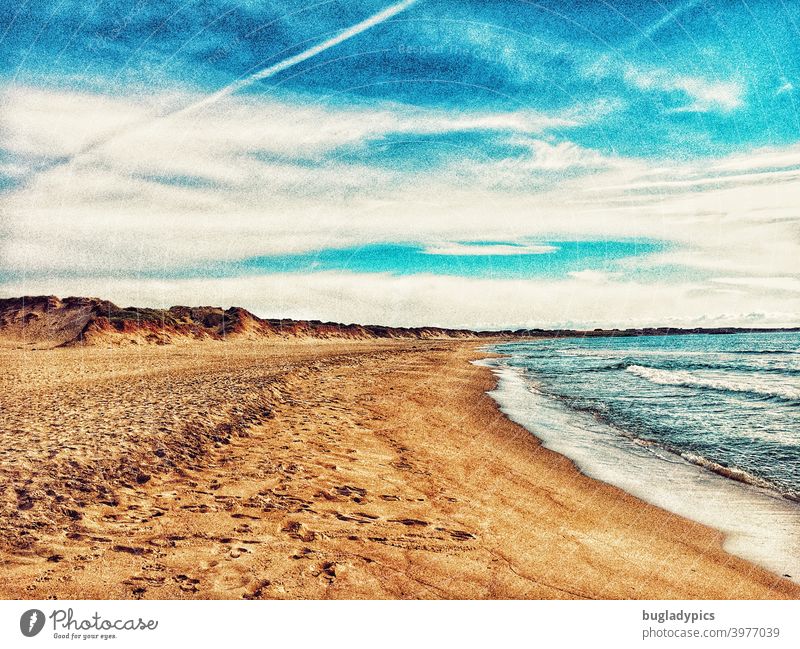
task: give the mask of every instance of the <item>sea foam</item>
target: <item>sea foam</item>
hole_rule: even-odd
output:
[[[573,411],[560,401],[541,392],[535,382],[519,368],[508,367],[504,358],[476,362],[491,367],[498,378],[497,387],[490,394],[509,418],[523,426],[541,440],[544,446],[571,459],[584,474],[618,487],[654,505],[722,531],[725,535],[724,547],[728,551],[800,583],[800,506],[759,485],[763,482],[748,475],[724,475],[724,468],[698,456],[675,454],[647,441],[630,438],[586,412]]]
[[[747,393],[789,400],[800,400],[800,389],[788,385],[783,381],[763,376],[757,377],[729,372],[666,370],[633,364],[626,367],[626,371],[634,375],[656,384],[681,387],[701,388],[722,391]]]

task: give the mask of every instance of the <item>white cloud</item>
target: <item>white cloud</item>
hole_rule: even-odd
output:
[[[420,241],[439,254],[464,254],[463,241],[522,242],[522,246],[495,245],[491,254],[535,254],[547,251],[529,242],[576,238],[650,238],[670,242],[665,252],[628,262],[628,274],[644,266],[653,277],[661,266],[678,266],[722,279],[742,277],[797,281],[800,252],[800,147],[771,148],[700,162],[654,164],[601,154],[549,133],[575,116],[545,116],[524,112],[453,117],[437,111],[410,111],[399,106],[362,110],[236,98],[175,121],[157,121],[138,131],[124,130],[186,97],[113,98],[17,89],[4,95],[0,146],[14,151],[15,172],[47,155],[67,156],[115,132],[119,135],[73,162],[33,176],[25,186],[4,196],[0,259],[12,275],[107,276],[113,279],[31,284],[25,292],[120,295],[142,305],[157,293],[152,282],[140,299],[125,278],[140,271],[151,274],[192,265],[210,268],[216,261],[381,242]],[[372,290],[399,290],[415,308],[408,312],[426,322],[451,308],[458,317],[498,323],[504,315],[519,323],[552,317],[589,323],[612,317],[621,300],[642,301],[654,319],[675,317],[684,322],[710,314],[735,321],[743,313],[764,313],[765,322],[778,321],[793,310],[759,286],[719,281],[672,289],[667,281],[652,293],[667,304],[650,307],[648,286],[590,272],[578,272],[565,283],[475,284],[473,280],[429,278],[415,282],[383,277],[379,288],[365,279],[317,277],[335,295],[339,289],[350,310],[336,311],[331,300],[300,279],[252,280],[253,286],[285,293],[279,283],[303,288],[308,301],[289,301],[294,315],[314,315],[314,308],[358,321],[357,304],[376,322],[386,321],[398,307],[387,298],[372,303]],[[469,130],[499,130],[498,139],[524,145],[528,153],[512,159],[472,159],[441,167],[433,175],[337,158],[339,147],[361,145],[396,132],[424,134]],[[502,293],[510,301],[518,288],[529,302],[517,312],[469,289],[470,308],[439,299],[442,285],[458,297],[459,284]],[[200,284],[165,283],[171,302],[186,301]],[[564,289],[576,300],[572,312],[559,313],[556,296]],[[251,290],[242,281],[222,280],[213,286],[231,287],[231,298]],[[6,295],[23,291],[23,285],[6,283]],[[480,315],[484,305],[501,315]],[[635,317],[633,306],[619,316]]]
[[[200,112],[174,113],[175,107],[196,101],[196,95],[176,95],[114,98],[98,95],[48,91],[31,88],[12,88],[3,93],[0,100],[4,108],[0,121],[3,147],[11,152],[33,156],[59,157],[76,154],[92,146],[91,161],[100,158],[120,165],[127,160],[130,167],[142,166],[182,170],[193,164],[202,174],[213,157],[256,152],[291,158],[318,158],[343,146],[356,144],[393,133],[424,135],[487,130],[534,133],[577,125],[587,121],[568,110],[562,115],[545,115],[528,110],[454,115],[440,110],[424,110],[389,104],[382,108],[344,107],[332,109],[316,104],[310,98],[300,98],[294,103],[260,99],[232,98],[209,106]]]
[[[794,277],[721,277],[719,278],[712,278],[712,282],[737,286],[751,287],[775,291],[783,291],[796,293],[800,293],[800,278]]]
[[[3,110],[0,114],[0,130],[3,148],[15,153],[36,156],[58,157],[78,151],[99,136],[111,133],[146,117],[153,108],[145,101],[128,98],[123,101],[109,97],[68,92],[56,93],[32,89],[15,89],[5,91],[0,99]]]
[[[733,81],[710,81],[697,77],[677,74],[672,71],[664,69],[645,69],[628,66],[624,73],[624,79],[641,90],[664,92],[677,92],[683,94],[690,102],[684,106],[680,107],[675,111],[700,112],[706,112],[714,110],[729,112],[741,107],[743,103],[744,88],[741,83]]]
[[[477,243],[473,244],[455,243],[442,243],[425,246],[424,254],[441,255],[476,256],[482,255],[503,256],[528,255],[540,255],[555,252],[558,248],[551,245],[523,244],[495,244]]]
[[[603,169],[618,165],[619,161],[603,155],[596,151],[579,146],[569,141],[551,142],[544,140],[521,136],[515,136],[508,141],[512,144],[528,148],[530,152],[530,158],[512,162],[515,166],[529,170],[561,171],[583,169]]]
[[[800,167],[800,145],[795,144],[779,148],[775,147],[765,147],[750,151],[745,154],[734,154],[702,166],[706,173],[713,172],[747,171],[775,169],[779,170],[785,168]]]
[[[606,283],[615,278],[620,277],[621,273],[612,273],[586,269],[588,270],[575,271],[568,273],[569,277],[584,282],[597,284]]]

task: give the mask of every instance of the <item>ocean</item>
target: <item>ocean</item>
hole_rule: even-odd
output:
[[[584,473],[614,485],[656,505],[724,531],[726,549],[800,582],[800,333],[759,333],[751,334],[565,339],[516,342],[490,347],[504,357],[480,362],[492,366],[500,381],[491,394],[510,418],[529,429],[548,447],[571,458]]]

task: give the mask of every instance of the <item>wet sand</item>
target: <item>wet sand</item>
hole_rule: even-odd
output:
[[[580,474],[568,460],[541,447],[527,431],[504,418],[486,392],[495,382],[489,370],[470,364],[482,342],[228,342],[104,349],[0,350],[4,371],[0,381],[0,596],[7,598],[717,598],[799,598],[799,586],[722,551],[720,533],[670,514]]]

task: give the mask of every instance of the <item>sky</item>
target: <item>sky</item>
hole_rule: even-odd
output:
[[[797,326],[800,306],[800,3],[788,0],[571,1],[465,0],[286,0],[92,1],[62,0],[0,0],[0,297],[47,294],[97,296],[126,305],[165,307],[176,304],[242,306],[259,315],[375,324],[471,327]]]

